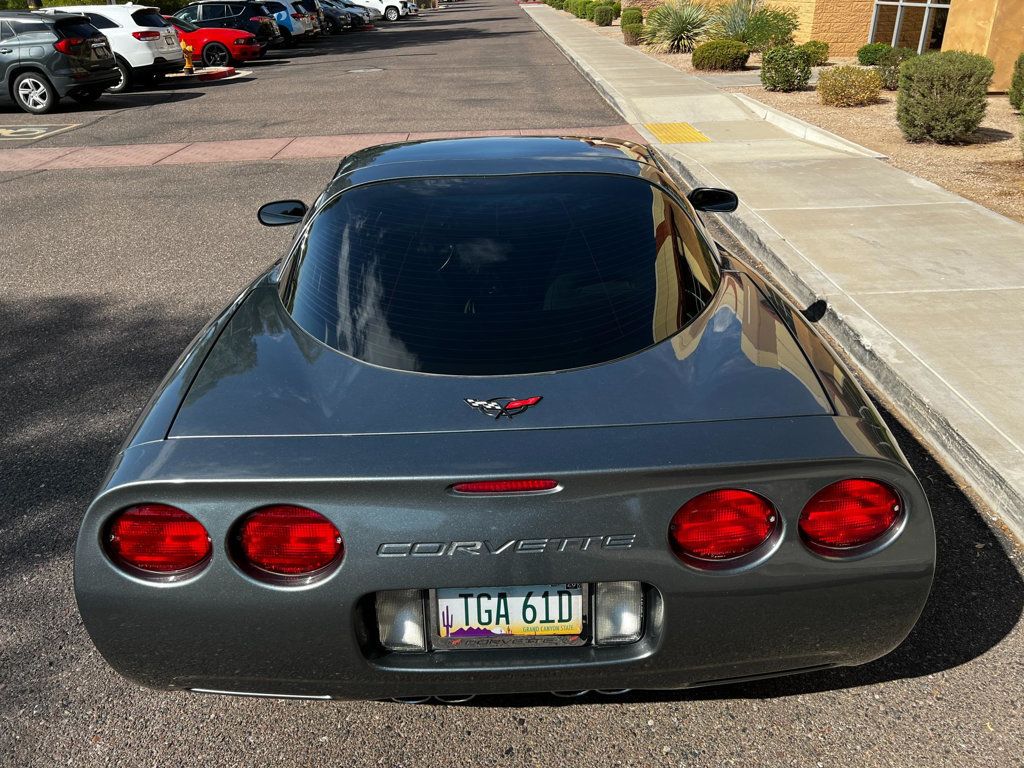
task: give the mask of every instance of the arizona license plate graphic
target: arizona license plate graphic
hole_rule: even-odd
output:
[[[583,588],[580,583],[507,587],[491,587],[464,589],[438,589],[436,593],[439,628],[437,633],[442,639],[479,638],[507,636],[528,637],[581,634],[583,630]]]

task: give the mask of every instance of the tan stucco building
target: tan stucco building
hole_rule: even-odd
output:
[[[801,23],[797,39],[802,42],[812,38],[829,42],[832,56],[852,56],[866,42],[886,42],[924,52],[931,50],[964,50],[984,54],[994,61],[996,69],[992,89],[1002,91],[1008,88],[1015,60],[1024,50],[1024,0],[774,0],[773,5],[790,7],[797,11]]]

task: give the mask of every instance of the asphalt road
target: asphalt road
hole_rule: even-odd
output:
[[[934,592],[918,626],[902,648],[868,666],[732,687],[565,702],[546,695],[479,699],[465,706],[234,699],[144,690],[117,677],[94,650],[78,618],[73,599],[71,554],[79,520],[117,447],[158,382],[194,333],[242,287],[280,255],[291,233],[258,227],[253,213],[260,203],[274,198],[313,198],[327,181],[337,161],[302,161],[0,174],[0,595],[0,766],[217,766],[266,764],[415,766],[503,764],[558,766],[725,765],[1024,766],[1024,578],[1024,555],[991,529],[966,495],[903,429],[898,435],[928,493],[937,522],[939,562]],[[464,103],[429,125],[409,122],[409,130],[471,128],[495,88],[466,87]],[[514,6],[503,0],[465,0],[459,11],[466,24],[484,31],[512,23]],[[581,125],[619,122],[612,116],[595,117],[594,94],[585,91],[560,118]],[[419,95],[377,96],[383,114],[413,114]],[[264,125],[288,122],[294,115],[269,103],[255,103]],[[547,41],[523,25],[516,45],[541,52]],[[571,82],[575,74],[549,50],[553,80]],[[506,86],[499,96],[504,102],[529,101]],[[387,130],[367,109],[365,131]],[[515,120],[536,121],[548,112],[544,106]]]
[[[79,128],[39,142],[35,146],[107,145],[386,132],[578,127],[612,125],[623,121],[510,0],[461,0],[450,7],[368,31],[317,40],[291,51],[272,52],[263,60],[239,67],[252,72],[252,76],[183,88],[151,89],[102,98],[94,107],[84,108],[67,99],[59,112],[35,118],[0,103],[0,125],[81,124]]]

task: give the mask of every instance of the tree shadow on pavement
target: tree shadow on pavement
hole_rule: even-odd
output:
[[[0,466],[4,477],[0,487],[0,584],[16,579],[43,561],[72,552],[80,520],[122,439],[167,370],[208,317],[163,305],[129,305],[98,297],[62,296],[27,299],[13,298],[0,302],[0,327],[4,328],[5,342],[0,348],[0,418],[6,438],[0,443]]]

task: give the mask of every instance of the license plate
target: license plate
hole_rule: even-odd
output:
[[[438,629],[438,637],[445,641],[452,642],[470,638],[475,640],[488,639],[564,636],[578,636],[583,632],[585,593],[583,585],[578,583],[525,586],[441,589],[436,590]]]

